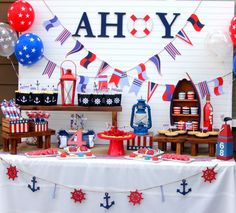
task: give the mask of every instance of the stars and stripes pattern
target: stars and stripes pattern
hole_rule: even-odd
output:
[[[223,87],[224,81],[222,77],[217,77],[219,78],[214,79],[214,94],[217,96],[221,95],[225,92],[223,92]]]
[[[175,60],[175,59],[177,55],[181,55],[181,54],[173,44],[171,41],[169,44],[165,46],[165,51],[166,49],[167,53],[169,53],[170,56]]]
[[[71,33],[66,29],[64,29],[60,34],[55,40],[55,41],[59,41],[62,46],[64,42],[70,37]]]
[[[52,75],[55,68],[56,68],[56,64],[53,62],[49,60],[48,63],[47,63],[45,68],[42,74],[43,75],[48,75],[48,76],[50,79]]]
[[[184,30],[185,29],[181,29],[176,35],[176,37],[191,45],[193,45],[191,41]]]
[[[143,81],[136,78],[135,78],[130,88],[129,93],[133,93],[134,92],[136,96],[137,96],[137,95],[139,92],[142,86],[143,82]]]
[[[210,95],[210,93],[207,82],[205,81],[201,81],[203,82],[199,82],[198,85],[199,89],[202,99],[206,96]]]
[[[51,28],[59,26],[61,24],[57,16],[55,16],[51,19],[43,22],[44,29],[45,28],[48,32],[50,28],[51,30]]]

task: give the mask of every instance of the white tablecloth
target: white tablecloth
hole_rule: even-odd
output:
[[[128,213],[132,212],[139,213],[149,212],[172,213],[208,213],[212,212],[217,213],[236,213],[236,166],[234,161],[229,162],[213,161],[192,162],[187,164],[174,162],[148,163],[122,159],[95,159],[61,160],[54,158],[28,158],[24,156],[3,155],[3,153],[0,157],[14,166],[19,170],[18,177],[14,180],[9,180],[6,174],[8,165],[2,161],[0,165],[0,213],[74,213],[72,212],[89,213],[109,212],[116,213]],[[217,172],[216,179],[212,183],[204,182],[201,171],[216,165],[215,172]],[[142,193],[143,200],[140,205],[134,205],[128,202],[130,191],[135,191],[136,189]],[[81,203],[75,203],[71,198],[71,192],[75,189],[82,189],[86,194],[86,200]],[[109,203],[114,200],[115,204],[108,210],[100,206],[100,202],[105,204],[104,195],[108,191],[110,198]],[[180,189],[182,192],[181,180],[186,178],[187,184],[186,189],[191,188],[191,192],[184,196],[175,190]],[[39,191],[33,192],[28,188],[28,184],[32,184],[31,180],[34,175],[37,181],[36,185],[41,187]],[[55,189],[55,182],[57,185]]]

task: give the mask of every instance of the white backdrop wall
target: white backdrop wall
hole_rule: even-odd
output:
[[[47,8],[43,0],[27,0],[34,8],[36,16],[35,21],[33,25],[28,32],[35,33],[42,39],[44,46],[44,55],[49,59],[58,65],[54,71],[50,79],[42,73],[48,61],[44,59],[29,67],[19,65],[19,84],[23,85],[28,84],[36,84],[37,79],[42,87],[57,85],[60,77],[60,64],[66,59],[72,60],[77,64],[77,75],[84,75],[92,77],[96,76],[102,60],[106,61],[112,67],[103,74],[111,75],[115,67],[124,71],[130,70],[129,75],[129,80],[130,84],[137,75],[137,71],[131,69],[142,63],[146,62],[149,58],[161,51],[159,55],[161,62],[161,71],[162,75],[159,75],[153,63],[147,63],[147,75],[151,81],[160,84],[149,103],[152,110],[153,125],[152,129],[155,133],[165,123],[169,123],[169,112],[170,102],[166,102],[162,100],[162,96],[165,89],[165,84],[175,84],[183,78],[187,78],[186,73],[187,71],[195,83],[206,80],[209,81],[229,73],[232,71],[232,49],[222,57],[218,57],[211,52],[207,46],[207,36],[215,32],[227,33],[230,22],[234,14],[234,1],[202,1],[196,13],[204,27],[200,32],[196,32],[190,23],[186,24],[185,31],[193,43],[193,47],[179,39],[175,39],[173,43],[181,53],[181,56],[177,56],[174,61],[166,51],[162,51],[169,42],[174,40],[161,37],[165,35],[165,29],[160,19],[156,14],[158,12],[168,13],[167,18],[169,22],[173,19],[173,13],[181,13],[172,25],[171,33],[174,37],[185,25],[187,20],[198,6],[199,1],[160,1],[138,0],[113,0],[109,1],[87,0],[88,1],[76,0],[59,1],[55,0],[45,0],[48,6]],[[222,122],[220,116],[231,116],[232,108],[232,75],[228,75],[224,80],[224,94],[220,96],[215,96],[213,91],[214,83],[210,82],[209,85],[214,113],[214,126],[219,128]],[[75,33],[81,18],[83,11],[87,13],[93,33],[96,37],[92,38],[85,37],[86,33],[83,29],[79,31],[81,37],[70,37],[62,46],[55,40],[64,27],[60,26],[51,29],[47,32],[43,26],[43,22],[53,18],[52,13],[58,17],[62,25],[73,34]],[[127,86],[123,91],[122,101],[123,111],[119,113],[118,120],[119,126],[129,126],[130,117],[132,105],[136,103],[138,98],[142,97],[146,99],[147,89],[147,82],[145,82],[136,97],[134,93],[128,93],[129,89]],[[127,25],[132,14],[142,17],[147,14],[151,17],[153,25],[150,35],[144,38],[138,38],[134,37],[129,33]],[[101,18],[98,12],[109,12],[108,22],[116,22],[115,12],[126,12],[123,21],[123,34],[127,37],[123,38],[116,38],[112,37],[116,34],[116,28],[112,27],[107,27],[107,33],[110,38],[103,38],[97,37],[100,33],[101,22]],[[96,54],[97,58],[101,59],[90,64],[87,70],[80,65],[80,60],[87,55],[86,51],[81,51],[65,58],[66,53],[70,51],[75,45],[75,39],[78,39],[84,46],[88,50]],[[101,132],[105,127],[105,123],[111,121],[111,114],[99,112],[97,113],[86,113],[84,114],[88,117],[87,126]],[[51,112],[50,127],[57,129],[69,129],[70,120],[70,112]],[[90,83],[87,87],[87,92],[92,93],[94,78],[90,78]],[[72,65],[66,62],[66,66],[70,67]],[[202,100],[202,107],[206,100]]]

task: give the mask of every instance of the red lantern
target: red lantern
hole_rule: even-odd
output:
[[[61,91],[61,95],[62,105],[65,106],[73,106],[74,104],[75,95],[76,89],[76,67],[75,70],[75,74],[74,76],[71,69],[64,70],[61,66],[61,76],[60,81]]]
[[[34,21],[35,16],[33,8],[28,2],[19,0],[20,1],[17,1],[12,4],[11,5],[8,10],[8,20],[12,28],[19,32],[22,32],[27,30],[30,28]]]
[[[229,28],[230,34],[231,39],[234,45],[236,45],[236,16],[233,16],[235,17],[231,20],[231,24]]]

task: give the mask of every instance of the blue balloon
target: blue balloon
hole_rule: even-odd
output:
[[[16,42],[15,49],[15,54],[18,61],[20,64],[28,66],[34,64],[43,57],[43,55],[44,49],[42,41],[37,35],[30,33],[26,33],[28,34],[23,34],[23,35],[19,37],[18,41]]]
[[[235,54],[233,61],[233,71],[235,78],[236,76],[236,56]]]

